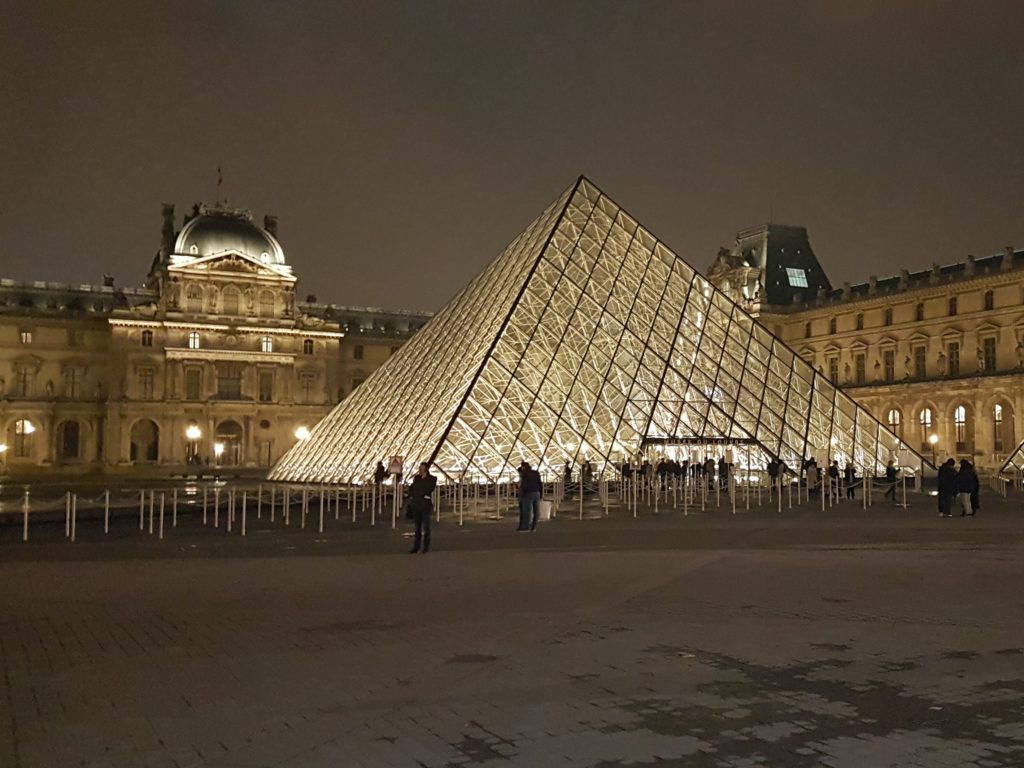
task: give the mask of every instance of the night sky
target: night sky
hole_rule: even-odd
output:
[[[159,244],[161,202],[176,202],[179,217],[195,200],[213,201],[218,165],[223,167],[225,197],[233,205],[280,216],[280,239],[300,281],[298,292],[345,304],[436,310],[582,172],[702,271],[739,229],[768,221],[804,225],[833,284],[999,252],[1004,245],[1024,246],[1024,2],[679,3],[627,2],[81,3],[29,1],[0,6],[0,277],[95,283],[108,271],[123,285],[139,285]]]

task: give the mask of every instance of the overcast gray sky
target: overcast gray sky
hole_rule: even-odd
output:
[[[233,205],[280,216],[280,238],[300,280],[299,292],[339,303],[436,310],[582,172],[686,259],[703,270],[738,229],[767,221],[771,198],[776,222],[805,225],[834,284],[997,252],[1007,243],[1024,248],[1024,3],[883,2],[508,2],[68,3],[2,2],[0,68],[0,277],[96,283],[106,271],[128,286],[140,283],[159,242],[161,201],[175,202],[180,214],[196,200],[213,200],[218,165],[223,166],[225,195]]]

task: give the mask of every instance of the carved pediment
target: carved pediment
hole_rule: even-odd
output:
[[[31,354],[24,354],[13,359],[12,363],[15,370],[22,369],[27,369],[35,371],[38,371],[44,361],[40,358]]]
[[[263,263],[236,251],[200,257],[190,259],[179,255],[174,257],[175,261],[168,271],[181,275],[205,276],[215,273],[227,273],[277,279],[291,283],[295,280],[288,265]]]

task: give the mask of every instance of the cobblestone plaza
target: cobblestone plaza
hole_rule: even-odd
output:
[[[430,556],[409,556],[400,532],[331,519],[324,533],[253,520],[247,538],[207,528],[187,516],[164,541],[139,533],[132,520],[119,521],[106,539],[94,521],[82,521],[76,544],[64,542],[61,526],[38,526],[27,545],[14,527],[0,528],[0,651],[3,670],[0,721],[0,765],[27,768],[58,766],[252,768],[256,766],[737,766],[1019,766],[1024,760],[1024,647],[1019,593],[1024,533],[1017,500],[986,499],[980,518],[943,520],[933,515],[933,498],[912,493],[909,509],[843,503],[823,513],[815,507],[681,515],[680,510],[554,520],[534,535],[515,536],[509,518],[458,526],[442,520]]]

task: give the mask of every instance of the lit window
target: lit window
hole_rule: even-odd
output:
[[[962,405],[958,405],[954,411],[954,422],[957,450],[958,451],[966,450],[966,408]]]
[[[144,347],[153,347],[153,332],[149,330],[144,330],[141,334],[141,345]]]
[[[930,446],[929,439],[933,423],[933,413],[931,409],[926,407],[922,409],[919,416],[920,432],[920,444],[922,450],[929,450]]]
[[[265,353],[273,352],[273,339],[268,336],[262,336],[261,339],[261,351]]]
[[[32,452],[33,440],[32,436],[35,432],[36,428],[32,422],[24,419],[20,419],[15,422],[15,435],[14,456],[21,458],[26,458],[31,456]]]
[[[896,436],[901,436],[902,432],[902,419],[901,412],[897,409],[892,409],[888,411],[887,418],[887,422],[890,429]]]
[[[994,447],[995,451],[1003,451],[1003,406],[1000,404],[995,404],[993,408],[993,425]]]
[[[787,279],[791,287],[808,287],[808,283],[805,269],[795,268],[786,268]]]
[[[188,349],[200,349],[200,336],[199,332],[190,332],[188,336]]]
[[[312,355],[314,352],[314,343],[312,339],[305,339],[303,342],[303,354],[308,355]]]
[[[19,335],[20,339],[20,343],[24,345],[29,345],[33,343],[33,335],[32,331],[22,330]]]

